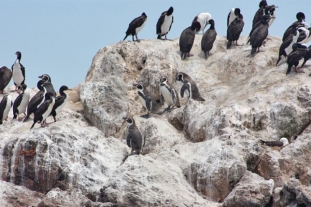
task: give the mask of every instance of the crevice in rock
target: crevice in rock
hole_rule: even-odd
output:
[[[269,202],[264,206],[267,207],[272,207],[274,202],[273,196],[271,196]]]

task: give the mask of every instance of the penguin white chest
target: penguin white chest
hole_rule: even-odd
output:
[[[55,100],[54,97],[52,103],[50,103],[47,109],[42,115],[42,123],[45,119],[46,121],[46,119],[50,114],[52,110],[55,103]]]
[[[167,86],[160,86],[160,89],[161,93],[163,96],[166,104],[169,106],[173,104],[173,100],[172,96],[170,92],[166,87]]]
[[[17,108],[19,112],[19,114],[26,112],[26,108],[28,105],[30,98],[30,94],[28,90],[26,88],[26,90],[23,95],[22,100],[20,104]]]
[[[138,26],[135,30],[136,34],[138,34],[143,28],[144,27],[147,20],[148,19],[146,19],[143,24],[139,27]]]
[[[139,98],[143,106],[148,110],[146,106],[146,102],[144,98],[140,95],[139,94]]]
[[[172,23],[172,19],[173,15],[167,16],[166,14],[164,20],[164,21],[162,25],[161,26],[161,35],[167,34],[169,30]]]
[[[2,120],[5,120],[8,116],[8,114],[12,105],[12,100],[10,96],[8,96],[7,101],[7,102],[4,109],[3,114]]]
[[[18,61],[16,61],[13,66],[13,79],[14,83],[18,86],[20,86],[24,79],[20,65]]]

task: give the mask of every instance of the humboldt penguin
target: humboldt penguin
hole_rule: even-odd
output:
[[[227,20],[227,27],[229,27],[229,26],[234,19],[240,15],[240,9],[238,8],[232,8],[228,15]]]
[[[150,113],[161,114],[156,110],[158,109],[157,104],[154,98],[145,87],[141,84],[133,84],[138,90],[138,92],[139,98],[141,102],[148,112],[147,114],[143,115],[140,116],[144,118],[149,118],[150,114]]]
[[[213,48],[213,43],[214,43],[216,39],[217,33],[214,26],[215,26],[214,20],[212,19],[209,20],[210,27],[204,34],[201,40],[201,48],[204,52],[206,60],[207,59],[209,55],[210,50]]]
[[[191,56],[190,53],[191,48],[192,48],[195,37],[195,32],[197,32],[200,28],[200,23],[196,21],[194,22],[193,22],[191,26],[183,30],[179,39],[179,43],[181,54],[181,59],[184,60],[185,60],[187,55],[189,57]]]
[[[8,68],[5,66],[4,66],[0,68],[0,94],[3,94],[4,93],[4,89],[9,83],[12,77],[12,71]]]
[[[231,46],[232,42],[236,41],[236,45],[238,46],[238,44],[237,42],[243,29],[244,25],[243,15],[241,13],[239,16],[234,19],[234,21],[232,21],[227,30],[227,40],[228,40],[227,44],[227,48],[228,50]]]
[[[0,103],[0,124],[2,124],[5,119],[7,121],[8,116],[10,109],[11,108],[13,103],[12,104],[12,99],[10,95],[8,94],[9,95],[5,95],[2,99]]]
[[[16,60],[12,66],[12,70],[13,76],[14,85],[16,86],[16,91],[19,85],[20,86],[24,84],[25,80],[25,70],[24,66],[20,63],[21,59],[21,55],[22,56],[20,51],[17,51],[15,54],[17,55],[17,59]]]
[[[43,86],[44,82],[44,80],[39,80],[37,84],[37,87],[39,90],[31,99],[28,105],[27,110],[27,114],[24,119],[23,122],[26,122],[31,114],[35,112],[37,109],[39,104],[44,100],[44,96],[45,90]]]
[[[290,73],[292,66],[295,66],[295,72],[302,72],[303,74],[303,71],[300,71],[298,67],[299,61],[304,57],[305,57],[308,52],[308,50],[306,46],[302,45],[299,43],[294,43],[292,47],[292,52],[288,55],[287,60],[288,68],[286,74],[286,75]]]
[[[263,17],[262,15],[261,23],[253,32],[250,37],[250,45],[252,46],[251,55],[254,55],[256,52],[256,50],[259,51],[259,49],[262,45],[264,41],[268,35],[268,30],[269,26],[268,21],[270,18],[270,16],[268,15],[264,15]]]
[[[304,57],[304,61],[301,66],[302,68],[304,66],[307,61],[311,58],[311,44],[308,48],[308,52],[307,53]]]
[[[176,81],[180,81],[184,84],[183,85],[181,88],[180,93],[181,97],[184,97],[184,92],[187,91],[188,95],[188,101],[191,97],[193,100],[200,101],[204,101],[206,100],[202,98],[199,92],[199,90],[196,84],[191,78],[188,74],[182,72],[178,72],[176,75]]]
[[[22,92],[15,100],[13,104],[13,119],[15,119],[17,118],[19,114],[24,113],[25,116],[24,117],[26,116],[26,108],[29,102],[30,97],[30,93],[28,89],[26,84],[21,85],[23,86],[18,86],[22,88]],[[19,121],[21,120],[19,119],[18,119]]]
[[[258,141],[263,145],[266,145],[272,147],[276,147],[274,146],[281,147],[285,146],[289,144],[289,142],[287,138],[281,138],[280,141],[266,141],[262,140]]]
[[[253,19],[252,28],[256,25],[256,23],[260,22],[262,17],[263,16],[265,11],[264,10],[267,5],[268,5],[266,0],[262,0],[261,2],[260,0],[259,7],[259,8],[255,14]]]
[[[297,21],[292,24],[292,25],[287,28],[283,35],[282,41],[285,41],[289,35],[295,33],[297,25],[299,25],[303,22],[305,22],[305,14],[302,12],[298,12],[296,15]]]
[[[52,82],[51,78],[48,74],[44,74],[40,76],[37,78],[41,78],[44,82],[44,85],[43,85],[46,89],[48,93],[52,93],[55,98],[56,94],[56,93],[52,84]]]
[[[158,36],[157,39],[161,39],[162,41],[162,36],[165,36],[165,40],[167,40],[167,35],[171,28],[173,21],[173,7],[170,7],[168,10],[163,12],[158,20],[157,24],[156,25],[156,32]]]
[[[159,90],[160,94],[160,100],[161,104],[164,104],[164,101],[167,105],[167,106],[162,113],[167,112],[165,111],[170,112],[174,107],[175,106],[179,108],[180,106],[179,98],[178,93],[167,81],[168,81],[166,76],[160,78]]]
[[[35,111],[34,116],[33,124],[30,129],[32,129],[36,123],[41,123],[41,127],[43,127],[47,117],[49,116],[52,110],[55,103],[55,99],[52,93],[46,93],[45,96],[45,100],[43,104],[41,104],[39,108]]]
[[[208,25],[209,21],[212,17],[210,13],[202,13],[198,14],[193,20],[192,23],[197,21],[198,22],[200,23],[200,28],[197,32],[198,34],[201,30],[204,34],[204,30],[207,25]]]
[[[128,30],[127,28],[125,39],[124,37],[123,41],[130,35],[132,35],[132,40],[135,41],[134,38],[134,34],[137,42],[141,41],[139,40],[137,35],[143,28],[144,27],[147,20],[147,15],[144,13],[142,13],[142,15],[134,19],[129,25]]]
[[[71,90],[66,86],[61,86],[59,90],[60,94],[60,96],[57,96],[55,100],[55,103],[53,107],[52,111],[50,115],[52,115],[54,119],[54,122],[56,122],[56,115],[61,111],[65,104],[68,96],[65,92],[67,90]]]
[[[131,154],[129,155],[139,155],[142,150],[143,146],[142,145],[142,136],[138,128],[135,123],[135,121],[133,118],[130,117],[124,118],[128,123],[125,130],[125,135],[128,147],[132,148],[131,149]],[[145,146],[145,143],[144,144]]]

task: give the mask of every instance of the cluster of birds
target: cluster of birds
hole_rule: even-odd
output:
[[[54,119],[54,122],[56,122],[56,116],[60,111],[63,107],[67,98],[66,90],[69,90],[67,86],[61,86],[59,90],[60,95],[56,97],[56,93],[52,84],[51,78],[48,74],[44,74],[38,77],[40,78],[37,84],[39,91],[30,100],[30,92],[25,83],[25,67],[21,63],[21,52],[17,51],[15,54],[18,56],[11,69],[4,66],[0,68],[0,94],[4,94],[4,89],[9,83],[12,77],[15,86],[15,90],[10,92],[16,92],[19,94],[13,103],[12,98],[10,94],[5,94],[1,100],[0,105],[0,124],[2,124],[4,120],[7,121],[9,112],[13,105],[13,119],[20,121],[26,122],[29,118],[31,114],[35,114],[34,115],[33,123],[31,127],[32,129],[36,123],[41,123],[42,127],[48,124],[46,120],[48,116],[52,115]],[[24,117],[19,117],[20,114],[24,114]]]

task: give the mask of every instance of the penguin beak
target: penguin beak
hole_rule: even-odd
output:
[[[134,87],[137,87],[138,84],[133,84]]]
[[[126,117],[121,118],[125,120],[128,118]]]

